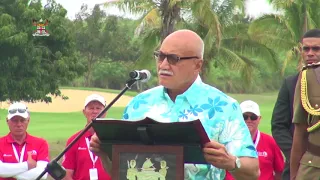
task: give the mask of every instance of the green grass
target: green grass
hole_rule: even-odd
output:
[[[67,139],[76,132],[82,129],[86,125],[86,120],[81,111],[77,112],[67,113],[49,113],[31,112],[31,117],[28,129],[28,132],[33,135],[44,138],[48,141],[50,146],[51,158],[55,157],[61,152],[65,145]],[[7,110],[1,109],[0,112],[0,136],[6,135],[9,131],[7,124],[5,119],[7,114]],[[107,115],[108,116],[117,119],[121,119],[124,108],[120,107],[111,107]]]
[[[31,120],[28,128],[28,132],[33,135],[45,138],[49,142],[50,146],[51,158],[56,157],[58,153],[62,151],[65,145],[66,141],[71,135],[85,127],[86,120],[81,111],[77,112],[67,113],[47,113],[31,112]],[[240,102],[244,100],[252,100],[258,103],[260,106],[261,113],[263,117],[259,127],[261,131],[270,134],[271,130],[270,125],[271,116],[274,104],[276,99],[277,93],[266,93],[264,94],[253,95],[251,94],[228,94],[232,97]],[[7,111],[3,109],[0,112],[0,136],[6,135],[9,132],[5,119]],[[111,107],[108,112],[107,117],[112,118],[121,119],[124,107]],[[82,90],[92,90],[104,92],[109,92],[118,93],[121,91],[113,90],[109,90],[94,88],[79,88]],[[126,95],[130,95],[134,96],[137,92],[127,92]],[[78,88],[68,88],[69,89],[80,89]]]

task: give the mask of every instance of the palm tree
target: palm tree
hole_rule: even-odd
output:
[[[283,63],[282,74],[286,68],[288,63],[292,61],[301,62],[299,60],[300,46],[301,38],[306,31],[313,28],[320,27],[320,12],[317,7],[320,7],[320,0],[311,0],[307,1],[303,0],[270,0],[273,4],[280,12],[279,14],[272,14],[263,16],[257,19],[250,25],[249,32],[254,35],[257,41],[275,49],[280,53],[285,53],[285,59]]]
[[[220,23],[216,15],[210,5],[215,1],[207,0],[191,0],[187,1],[177,0],[112,0],[104,4],[107,6],[114,6],[114,5],[125,12],[141,15],[140,21],[142,26],[151,25],[156,25],[160,27],[161,37],[161,41],[168,35],[174,31],[176,23],[181,20],[181,15],[187,10],[192,10],[191,14],[200,19],[207,22],[206,24],[209,25],[211,30],[218,39],[221,35],[220,28]],[[239,1],[241,0],[234,0]]]
[[[150,67],[151,59],[153,59],[153,51],[158,48],[165,37],[176,29],[175,26],[180,23],[185,21],[185,17],[191,16],[195,17],[206,26],[209,30],[205,36],[209,42],[215,40],[217,46],[219,45],[221,38],[221,26],[218,18],[216,14],[212,9],[211,6],[214,1],[210,0],[190,0],[186,1],[178,0],[119,0],[105,3],[105,7],[114,6],[125,12],[136,15],[140,15],[139,24],[136,30],[136,34],[141,40],[141,52],[142,52],[137,64],[138,67]],[[208,46],[206,47],[210,49],[212,47]]]
[[[254,71],[259,70],[258,62],[263,61],[268,62],[273,70],[278,69],[278,58],[275,52],[270,48],[255,40],[254,34],[249,33],[249,28],[250,22],[245,16],[244,12],[239,9],[235,12],[238,6],[231,1],[225,1],[220,4],[215,4],[212,8],[217,15],[220,21],[225,23],[221,26],[222,36],[220,46],[216,48],[205,49],[205,60],[206,64],[202,74],[206,79],[210,74],[212,67],[219,67],[227,71],[231,71],[240,72],[242,83],[238,83],[243,90],[245,86],[251,85],[253,77],[252,75]],[[190,27],[192,28],[201,35],[205,35],[208,30],[205,26],[202,26],[200,22],[195,21]],[[207,42],[208,43],[217,44],[215,41]]]
[[[251,73],[255,63],[254,62],[257,55],[262,55],[259,57],[276,63],[276,57],[272,50],[253,40],[248,33],[248,21],[245,26],[241,26],[244,12],[243,0],[191,0],[187,1],[175,0],[120,0],[112,3],[107,3],[107,6],[114,5],[126,12],[134,14],[138,13],[142,15],[139,21],[140,23],[135,33],[142,39],[141,50],[142,54],[138,61],[137,66],[142,68],[150,66],[153,61],[151,61],[154,49],[158,48],[162,40],[175,29],[179,29],[183,28],[192,29],[199,34],[204,39],[205,45],[205,63],[202,75],[204,81],[209,74],[211,65],[209,64],[212,62],[218,63],[222,61],[229,61],[231,66],[240,68],[244,79],[249,83],[251,78]],[[224,32],[222,35],[222,29]]]

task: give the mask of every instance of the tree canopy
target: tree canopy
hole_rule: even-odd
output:
[[[67,12],[62,6],[53,2],[47,8],[43,8],[40,2],[31,4],[28,7],[26,2],[22,0],[3,0],[0,3],[0,63],[1,70],[0,81],[0,101],[8,100],[13,101],[23,100],[26,101],[39,101],[52,102],[49,94],[54,95],[61,95],[58,86],[64,82],[70,81],[84,72],[84,66],[78,61],[79,55],[76,50],[74,41],[71,36],[72,30],[66,27],[71,23],[65,16]],[[32,20],[46,19],[49,20],[49,36],[44,36],[36,37],[32,36],[33,31]]]

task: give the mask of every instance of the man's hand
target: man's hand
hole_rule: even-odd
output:
[[[227,170],[231,170],[235,168],[235,165],[236,157],[231,155],[227,153],[225,146],[217,142],[213,141],[212,141],[204,145],[203,151],[204,153],[204,158],[205,158],[207,162],[218,168]]]
[[[101,143],[99,139],[95,133],[91,138],[90,142],[90,146],[89,149],[98,156],[100,157],[102,163],[105,170],[108,174],[111,174],[112,172],[112,162],[108,156],[108,154],[107,153],[102,151],[100,145]]]
[[[28,170],[35,168],[37,166],[37,162],[36,161],[32,159],[32,153],[30,150],[28,153],[27,151],[28,157],[27,162],[28,166]]]
[[[91,138],[90,142],[90,146],[89,149],[94,153],[96,154],[94,155],[100,156],[98,157],[104,156],[107,154],[105,153],[101,150],[101,146],[100,145],[101,143],[99,139],[95,133]]]

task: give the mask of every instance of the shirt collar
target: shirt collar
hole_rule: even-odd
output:
[[[11,132],[7,134],[6,139],[7,143],[10,143],[11,144],[15,142],[15,141],[12,137]],[[26,132],[26,137],[25,142],[29,144],[30,142],[31,144],[31,139],[29,134],[27,133]]]
[[[197,92],[199,88],[200,88],[203,83],[200,76],[198,74],[198,76],[191,86],[182,94],[178,95],[177,98],[180,97],[185,97],[189,103],[191,105],[195,104],[197,102],[198,98],[199,97],[195,96],[195,92]],[[169,95],[167,94],[167,90],[164,86],[163,88],[163,93],[162,93],[164,98],[166,99],[170,99]]]

